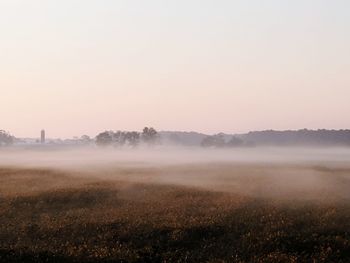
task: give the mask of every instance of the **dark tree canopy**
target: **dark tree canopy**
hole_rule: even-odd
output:
[[[142,137],[143,142],[144,142],[149,145],[153,145],[157,143],[159,140],[158,132],[153,128],[151,127],[145,127],[143,130],[141,137]]]
[[[12,145],[14,142],[14,137],[12,136],[7,132],[3,130],[0,130],[0,146],[5,146]]]
[[[224,147],[225,145],[225,140],[223,135],[221,134],[216,134],[218,135],[208,136],[206,137],[202,140],[201,145],[203,147]]]
[[[237,136],[232,136],[231,140],[227,143],[227,146],[232,147],[237,147],[242,146],[244,145],[244,141],[242,139],[235,137]]]
[[[82,135],[80,138],[80,142],[84,144],[89,144],[93,141],[92,140],[88,135]]]
[[[242,139],[235,136],[232,136],[227,142],[227,138],[225,141],[225,135],[223,134],[215,134],[217,135],[209,136],[206,137],[202,140],[201,145],[203,147],[213,147],[217,148],[230,147],[250,147],[254,145],[250,143],[250,142],[242,140]]]
[[[99,146],[107,146],[111,144],[112,144],[113,140],[113,136],[112,136],[111,132],[107,131],[101,133],[96,136],[96,144]]]
[[[126,137],[126,141],[128,141],[129,145],[133,147],[136,147],[140,142],[140,133],[138,132],[132,131],[134,132],[126,132],[125,137]]]
[[[99,146],[105,146],[112,145],[115,147],[127,146],[131,147],[135,147],[139,145],[141,136],[139,132],[133,131],[107,131],[100,133],[96,138],[96,144]]]

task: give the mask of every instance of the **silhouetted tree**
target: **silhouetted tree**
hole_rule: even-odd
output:
[[[149,145],[153,145],[159,142],[159,136],[157,132],[154,128],[145,127],[141,133],[134,131],[115,131],[117,132],[110,131],[106,131],[101,133],[96,136],[96,144],[99,146],[103,146],[112,145],[116,147],[127,146],[135,147],[139,144],[141,140]]]
[[[157,132],[154,128],[150,127],[145,127],[143,130],[141,137],[143,141],[149,145],[153,145],[157,143],[159,139],[158,133]]]
[[[80,139],[81,143],[86,144],[88,144],[92,142],[91,138],[87,135],[82,135]]]
[[[217,135],[209,136],[206,137],[202,140],[201,145],[203,147],[224,147],[226,144],[225,139],[223,135],[224,134],[215,134]]]
[[[135,131],[131,131],[133,132],[128,132],[125,134],[126,140],[130,146],[135,147],[139,144],[140,140],[140,133]]]
[[[118,147],[127,146],[136,147],[140,142],[140,133],[135,131],[128,132],[122,131],[115,131],[117,132],[110,131],[106,131],[104,132],[99,134],[96,138],[96,143],[98,146],[102,146],[113,145],[114,147]]]
[[[81,140],[88,141],[92,140],[91,139],[88,135],[82,135],[81,138]]]
[[[3,130],[0,130],[0,146],[8,146],[13,144],[15,138],[12,136],[7,132]]]
[[[230,147],[239,147],[244,145],[244,141],[241,139],[234,136],[233,135],[231,139],[227,144],[227,146]]]
[[[126,132],[118,131],[114,132],[112,132],[112,139],[113,145],[117,147],[122,146],[126,143]]]
[[[113,136],[112,132],[108,131],[106,131],[101,133],[96,136],[96,144],[99,146],[107,146],[112,144],[113,140]]]

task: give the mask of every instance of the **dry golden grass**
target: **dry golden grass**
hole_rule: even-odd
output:
[[[26,261],[37,262],[313,262],[350,262],[350,204],[347,194],[349,185],[348,168],[313,167],[279,165],[274,167],[230,164],[197,165],[165,167],[130,167],[102,169],[86,172],[40,169],[0,168],[0,262],[21,262]],[[292,176],[312,171],[316,173],[319,180],[305,178],[304,182],[293,182]],[[278,174],[291,174],[279,182]]]

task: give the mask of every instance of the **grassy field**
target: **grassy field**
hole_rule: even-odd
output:
[[[155,167],[129,166],[87,171],[9,167],[0,167],[0,262],[284,262],[350,262],[350,169],[345,167],[276,165],[272,167],[262,165],[224,164],[211,164],[185,165]]]

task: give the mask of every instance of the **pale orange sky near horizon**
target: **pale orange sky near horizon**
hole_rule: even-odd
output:
[[[86,134],[93,136],[104,130],[140,130],[145,126],[152,126],[159,130],[197,131],[211,134],[220,132],[237,133],[253,130],[276,129],[345,129],[350,127],[350,1],[301,0],[231,1],[198,0],[102,1],[83,0],[63,1],[33,1],[1,0],[0,5],[0,127],[19,137],[38,137],[41,129],[46,129],[48,137],[71,137]]]

